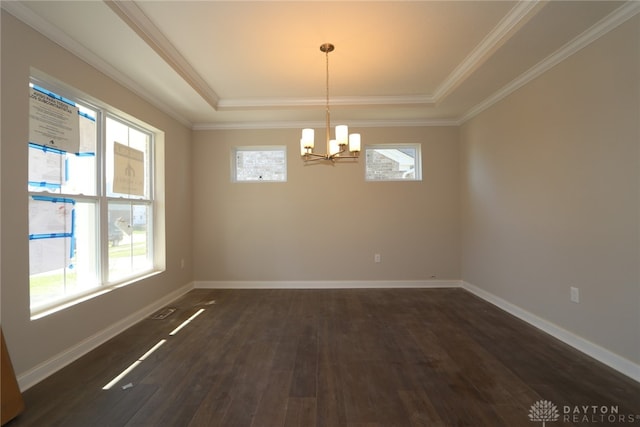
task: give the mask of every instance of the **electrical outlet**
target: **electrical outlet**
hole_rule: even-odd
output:
[[[381,261],[381,255],[379,254],[374,254],[374,262],[376,263],[380,263]]]
[[[571,302],[578,303],[579,303],[579,288],[575,287],[570,287],[570,298]]]

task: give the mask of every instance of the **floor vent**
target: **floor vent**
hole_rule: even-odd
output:
[[[176,308],[166,308],[151,316],[151,319],[158,320],[162,320],[166,318],[172,314],[176,311]]]

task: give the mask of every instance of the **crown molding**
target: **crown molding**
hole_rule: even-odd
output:
[[[116,69],[106,61],[96,55],[77,41],[35,13],[21,2],[15,1],[0,1],[0,7],[56,44],[68,51],[99,71],[128,89],[136,95],[153,105],[157,108],[185,126],[190,127],[192,124],[189,120],[171,108],[151,93],[139,87],[139,85],[125,74]]]
[[[175,71],[211,106],[216,110],[219,101],[219,97],[213,90],[148,17],[144,13],[134,1],[110,0],[105,0],[105,4],[107,5],[134,31]]]
[[[223,111],[250,109],[270,109],[287,108],[310,107],[317,108],[326,106],[326,98],[322,97],[314,98],[258,98],[236,99],[221,99],[218,103],[218,110]],[[387,106],[416,105],[435,105],[433,97],[426,95],[408,95],[406,96],[367,96],[335,97],[331,99],[330,106]]]
[[[461,84],[497,50],[503,44],[518,31],[518,29],[540,11],[547,1],[536,0],[534,1],[519,1],[498,24],[448,76],[438,87],[432,97],[436,103],[443,101],[451,92]]]
[[[323,128],[327,125],[325,121],[272,121],[268,122],[229,122],[207,123],[196,123],[190,128],[195,131],[212,130],[233,130],[288,129],[317,128]],[[462,123],[457,119],[416,119],[414,120],[367,120],[353,121],[347,120],[351,128],[397,127],[437,127],[458,126]]]
[[[640,12],[640,2],[633,0],[628,1],[566,44],[505,86],[465,113],[458,121],[462,124],[489,108],[529,82],[533,80],[606,34],[610,31],[616,28]]]

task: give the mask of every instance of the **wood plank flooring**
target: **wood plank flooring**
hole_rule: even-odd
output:
[[[529,420],[530,409],[539,400],[551,401],[558,408],[558,420],[547,419],[547,427],[640,425],[640,385],[461,289],[378,289],[374,290],[194,290],[171,305],[177,312],[163,320],[144,320],[24,393],[26,411],[8,426],[194,426],[256,427],[492,426],[543,426],[543,422]],[[162,340],[167,340],[110,390],[101,388]],[[600,409],[595,413],[565,416],[563,409],[596,404]],[[173,336],[168,334],[200,309],[205,310]],[[616,418],[602,417],[603,407],[618,411]]]

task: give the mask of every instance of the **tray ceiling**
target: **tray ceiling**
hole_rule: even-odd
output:
[[[459,124],[637,13],[640,2],[594,1],[348,1],[344,2],[300,1],[30,1],[1,3],[3,8],[192,128],[293,127],[323,124],[325,95],[325,57],[318,47],[325,42],[334,43],[336,50],[329,54],[330,92],[332,120],[346,120],[353,126]]]

